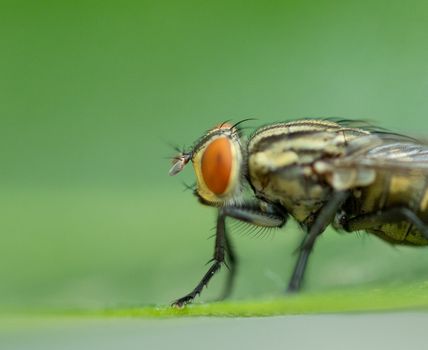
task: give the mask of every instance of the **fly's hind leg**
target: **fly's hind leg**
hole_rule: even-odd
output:
[[[421,220],[417,214],[409,208],[403,207],[396,207],[394,208],[385,209],[375,213],[364,214],[350,219],[343,217],[340,221],[341,226],[347,231],[350,232],[362,230],[369,230],[383,224],[395,222],[399,222],[404,220],[409,222],[415,226],[422,234],[428,240],[428,224]]]

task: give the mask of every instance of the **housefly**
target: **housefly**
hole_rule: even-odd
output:
[[[170,174],[174,175],[180,172],[188,162],[192,161],[196,179],[195,194],[203,204],[217,208],[217,218],[214,253],[209,269],[194,289],[183,297],[176,300],[173,305],[179,307],[191,302],[226,261],[230,271],[225,295],[230,291],[235,274],[236,257],[231,245],[225,223],[227,217],[260,227],[277,228],[284,226],[290,216],[296,220],[305,233],[287,291],[294,292],[300,289],[310,254],[317,239],[330,224],[337,230],[350,232],[365,231],[393,244],[419,246],[428,245],[428,146],[412,138],[344,121],[306,119],[268,125],[258,129],[247,139],[243,138],[237,124],[224,123],[210,130],[196,142],[188,152],[183,152],[174,158]]]

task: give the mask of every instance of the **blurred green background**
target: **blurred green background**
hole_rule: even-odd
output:
[[[428,2],[422,1],[183,1],[38,1],[1,1],[0,15],[0,309],[30,307],[98,307],[126,305],[166,304],[190,290],[206,270],[205,262],[212,256],[213,241],[208,239],[215,220],[215,210],[198,205],[191,193],[183,191],[182,181],[193,182],[191,168],[176,178],[168,178],[169,157],[175,153],[168,144],[191,145],[205,130],[222,121],[258,118],[246,124],[252,128],[269,122],[308,117],[332,117],[370,119],[387,128],[419,136],[428,136]],[[328,231],[317,245],[307,277],[307,291],[401,283],[428,278],[428,252],[424,249],[395,248],[366,235],[341,235]],[[301,235],[293,222],[285,229],[272,232],[267,239],[258,239],[232,232],[232,238],[241,259],[240,272],[233,298],[263,298],[281,295],[296,257],[293,253]],[[226,273],[222,271],[201,298],[208,301],[218,294]]]

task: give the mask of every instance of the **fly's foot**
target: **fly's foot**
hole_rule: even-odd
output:
[[[198,293],[190,293],[185,296],[174,301],[171,305],[172,307],[177,308],[182,308],[186,305],[192,303],[192,302]]]

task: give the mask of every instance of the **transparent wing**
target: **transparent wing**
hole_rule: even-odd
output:
[[[401,135],[387,134],[382,135],[376,134],[365,137],[361,137],[353,141],[348,145],[346,154],[343,158],[339,159],[335,162],[335,166],[350,166],[399,169],[428,169],[428,145],[418,141],[409,139],[403,139]]]
[[[366,186],[372,183],[375,179],[376,173],[380,171],[389,172],[396,174],[419,174],[428,177],[428,145],[414,141],[409,138],[404,139],[401,135],[387,134],[374,134],[366,136],[360,137],[350,142],[347,147],[346,154],[338,158],[317,162],[315,167],[319,173],[325,175],[327,181],[335,188],[339,190],[344,190],[361,186]]]

